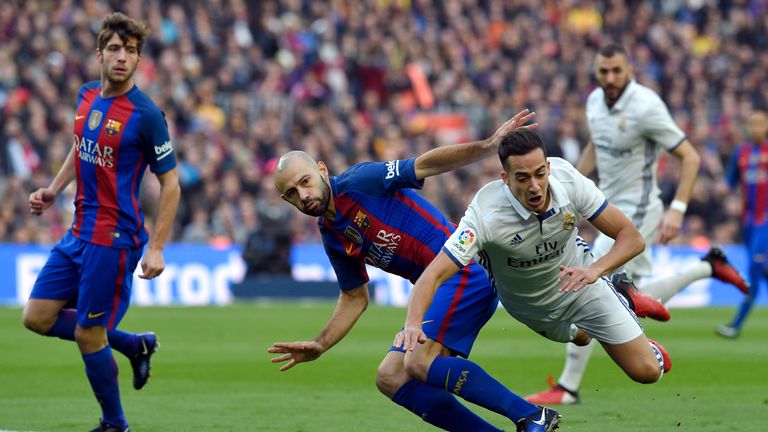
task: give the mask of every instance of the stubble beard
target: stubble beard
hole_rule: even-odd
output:
[[[327,210],[329,205],[330,199],[330,187],[324,180],[322,183],[322,189],[321,193],[320,202],[316,209],[311,211],[306,209],[302,210],[305,214],[315,217],[319,217],[323,215]]]

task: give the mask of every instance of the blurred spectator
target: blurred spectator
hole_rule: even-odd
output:
[[[741,126],[754,107],[768,103],[768,4],[761,0],[719,2],[551,0],[484,1],[469,0],[362,0],[166,1],[162,2],[76,0],[59,2],[4,1],[0,6],[0,187],[5,204],[0,215],[0,241],[48,242],[66,229],[71,208],[71,193],[44,218],[31,218],[24,204],[30,191],[47,182],[63,161],[70,143],[74,104],[80,84],[98,78],[98,66],[90,55],[95,48],[94,25],[116,8],[145,21],[153,28],[137,73],[137,83],[164,111],[177,148],[183,195],[173,238],[178,241],[244,243],[251,262],[261,262],[271,241],[282,253],[286,235],[294,241],[319,241],[315,222],[293,212],[281,213],[270,172],[277,154],[299,148],[326,162],[334,174],[359,161],[408,157],[446,143],[488,136],[503,120],[524,107],[538,111],[541,134],[550,153],[575,162],[587,138],[583,112],[584,100],[595,84],[589,73],[596,48],[610,39],[625,45],[634,61],[638,81],[658,91],[705,160],[682,241],[705,236],[724,243],[738,241],[738,212],[713,197],[713,185],[722,173],[722,162],[744,135]],[[455,221],[459,219],[478,186],[499,175],[498,161],[491,159],[426,182],[424,193]],[[661,163],[660,182],[674,181],[674,163]]]

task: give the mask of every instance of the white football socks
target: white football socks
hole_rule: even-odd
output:
[[[638,290],[643,294],[659,300],[663,303],[665,303],[676,294],[681,291],[690,284],[700,279],[708,278],[712,276],[712,268],[710,263],[706,261],[698,261],[690,265],[680,272],[673,275],[663,277],[644,282],[642,286],[638,286]]]
[[[587,367],[591,354],[598,343],[594,338],[585,346],[579,346],[572,343],[567,343],[567,356],[563,371],[558,381],[559,384],[568,390],[575,392],[579,390],[581,382]]]

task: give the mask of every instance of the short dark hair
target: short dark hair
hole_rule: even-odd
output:
[[[599,48],[598,53],[601,56],[609,58],[617,54],[621,54],[628,59],[629,57],[627,52],[622,45],[614,42],[611,42],[606,44]]]
[[[501,163],[505,170],[509,170],[508,159],[511,156],[518,156],[527,154],[539,148],[543,151],[546,159],[546,150],[540,137],[534,132],[526,128],[519,128],[506,134],[499,145],[498,152]]]
[[[104,50],[109,40],[116,34],[125,42],[132,38],[136,38],[138,52],[141,53],[142,47],[146,39],[150,32],[148,25],[144,22],[138,22],[119,12],[115,12],[105,17],[103,21],[97,37],[97,46],[100,51]]]

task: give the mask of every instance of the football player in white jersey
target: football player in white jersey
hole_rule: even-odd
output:
[[[622,212],[610,203],[592,181],[582,175],[566,161],[558,158],[547,159],[541,139],[532,131],[518,129],[505,136],[498,149],[503,168],[502,179],[489,183],[477,193],[455,231],[437,256],[417,280],[410,299],[404,329],[397,335],[394,346],[406,348],[408,354],[426,340],[421,325],[424,314],[438,286],[472,261],[476,255],[494,283],[501,303],[510,314],[536,332],[554,341],[587,344],[593,338],[597,339],[617,365],[632,379],[641,383],[654,383],[671,368],[671,360],[662,346],[647,338],[627,302],[613,287],[605,276],[642,252],[645,244],[642,235]],[[592,255],[586,242],[578,236],[578,217],[587,218],[599,231],[616,240],[608,252],[596,260]]]
[[[577,165],[577,169],[586,176],[597,168],[599,186],[610,202],[625,214],[641,232],[648,246],[644,252],[627,263],[621,269],[636,281],[651,274],[651,244],[656,241],[667,243],[678,235],[699,167],[699,155],[680,128],[675,124],[665,104],[655,92],[631,79],[633,70],[625,50],[618,44],[607,44],[599,50],[594,65],[594,71],[600,86],[589,95],[586,105],[586,112],[591,138]],[[748,285],[740,274],[730,265],[721,249],[714,246],[704,258],[679,273],[641,285],[640,292],[664,303],[695,280],[711,277],[733,284],[743,292],[748,293]],[[578,390],[592,351],[594,347],[594,343],[582,347],[569,343],[564,369],[557,383],[550,378],[550,389],[526,397],[533,403],[549,405],[575,403],[579,401]],[[680,160],[680,178],[673,201],[665,212],[655,174],[662,148]],[[593,252],[596,257],[602,257],[611,247],[614,239],[600,234],[594,243]],[[632,293],[637,293],[630,279],[622,275],[614,275],[614,285],[628,285],[621,287]],[[656,314],[642,307],[634,308],[638,315],[663,320],[669,319],[668,313]]]

